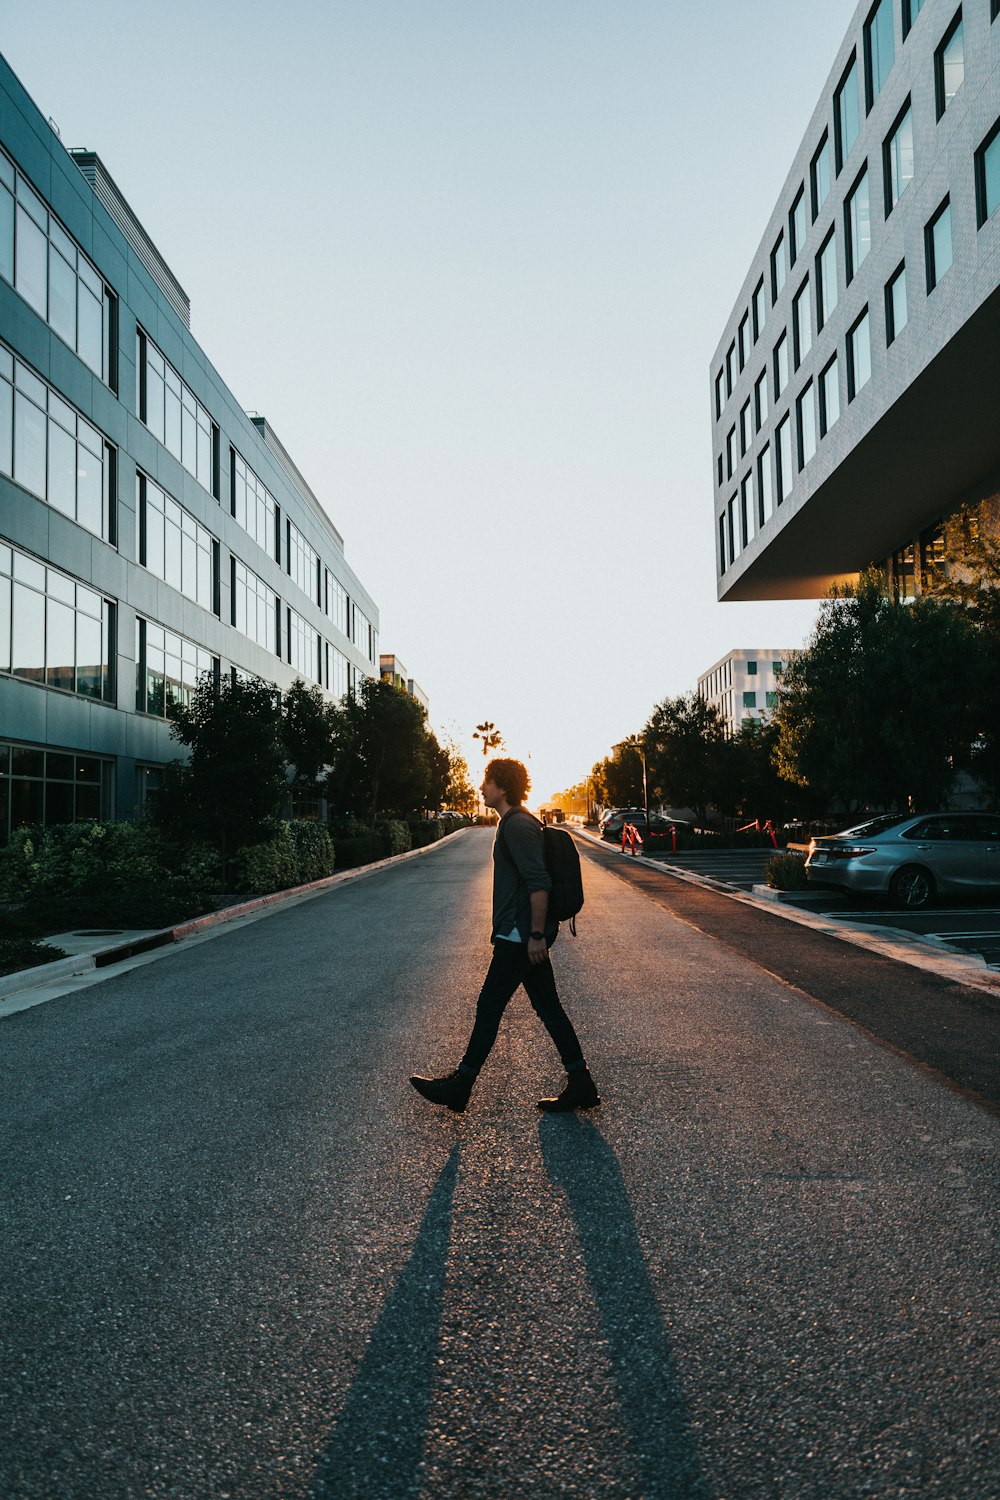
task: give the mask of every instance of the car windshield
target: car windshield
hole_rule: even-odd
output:
[[[912,815],[883,815],[854,826],[835,835],[836,838],[872,837],[887,831],[911,820]]]

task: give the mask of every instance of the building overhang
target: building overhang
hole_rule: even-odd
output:
[[[997,288],[833,470],[772,535],[768,528],[744,554],[742,571],[727,574],[719,598],[730,601],[824,597],[834,582],[852,580],[865,567],[886,558],[1000,472],[1000,292]],[[902,344],[897,357],[906,357]]]

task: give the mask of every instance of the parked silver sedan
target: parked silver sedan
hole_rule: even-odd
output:
[[[811,839],[805,867],[809,885],[832,887],[862,896],[887,896],[894,905],[913,910],[926,906],[937,894],[955,894],[1000,887],[1000,815],[980,811],[876,817],[836,835]]]

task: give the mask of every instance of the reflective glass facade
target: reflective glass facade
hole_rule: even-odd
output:
[[[137,329],[138,411],[140,418],[154,435],[210,493],[217,495],[217,457],[218,431],[208,412],[144,332]]]
[[[22,551],[0,544],[0,672],[47,687],[105,702],[114,702],[113,655],[114,604],[98,593]]]
[[[147,476],[138,471],[136,479],[139,548],[138,561],[146,569],[207,610],[218,613],[219,543],[212,535]]]

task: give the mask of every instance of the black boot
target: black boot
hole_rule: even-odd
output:
[[[423,1097],[433,1103],[445,1106],[456,1113],[464,1112],[469,1100],[474,1079],[459,1069],[441,1078],[434,1079],[411,1075],[410,1083]]]
[[[595,1084],[587,1068],[583,1067],[574,1069],[567,1074],[567,1085],[558,1097],[539,1099],[538,1108],[548,1112],[565,1112],[580,1109],[589,1109],[598,1106],[601,1101]]]

